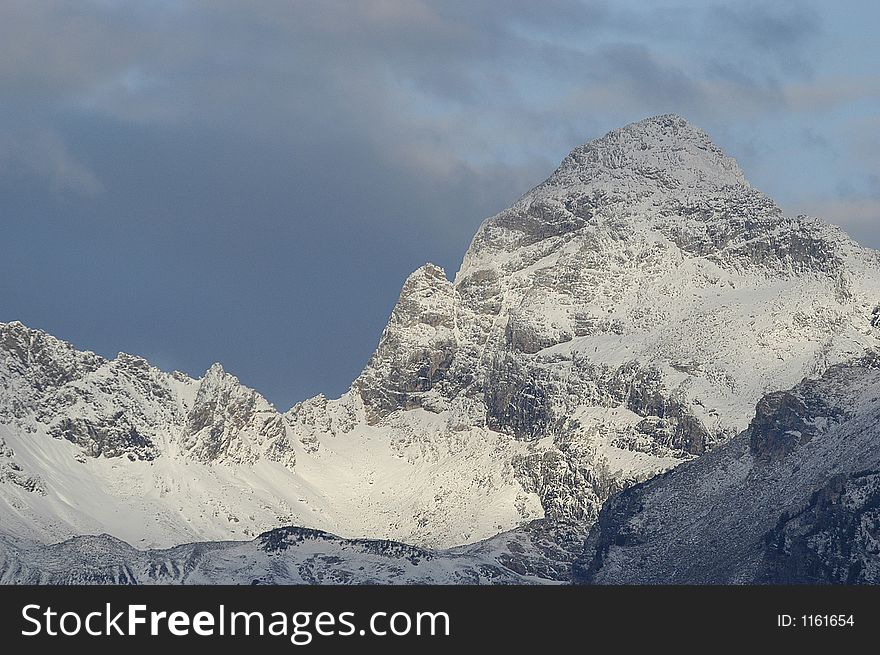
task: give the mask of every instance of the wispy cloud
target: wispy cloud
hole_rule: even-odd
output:
[[[103,185],[94,173],[82,162],[77,160],[65,142],[54,132],[47,130],[27,131],[12,133],[0,131],[0,185],[14,184],[33,177],[44,182],[53,193],[74,193],[86,196],[92,196],[102,191]]]
[[[748,2],[708,6],[705,23],[708,38],[719,39],[733,47],[750,48],[772,56],[783,69],[792,73],[810,73],[814,70],[809,48],[820,35],[823,28],[822,21],[816,9],[803,2],[783,2],[770,3]]]

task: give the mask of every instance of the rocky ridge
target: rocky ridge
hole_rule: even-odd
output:
[[[0,584],[532,584],[559,584],[570,579],[572,551],[558,546],[574,536],[554,530],[539,521],[512,532],[461,548],[437,551],[386,540],[346,540],[319,530],[296,527],[275,528],[248,542],[215,542],[188,544],[164,550],[140,551],[109,535],[81,536],[50,546],[12,543],[0,536]]]

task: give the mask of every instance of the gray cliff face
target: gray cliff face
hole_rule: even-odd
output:
[[[880,472],[880,356],[876,352],[854,362],[831,367],[820,379],[806,380],[788,392],[771,394],[761,400],[748,430],[702,458],[614,496],[604,506],[574,569],[577,582],[605,584],[684,583],[880,583]]]
[[[789,391],[773,392],[760,400],[756,409],[756,415],[749,426],[750,440],[750,451],[757,461],[764,463],[772,463],[783,459],[799,446],[808,442],[824,428],[827,421],[839,421],[846,417],[846,409],[826,405],[821,393],[812,393],[815,387],[809,383],[805,383],[798,390],[799,394]],[[822,417],[822,421],[817,421],[815,417]]]
[[[295,454],[290,446],[286,421],[264,398],[254,391],[241,385],[237,378],[225,372],[220,364],[214,364],[200,381],[193,404],[186,416],[181,442],[182,447],[199,461],[208,462],[219,460],[235,463],[254,463],[262,456],[292,467],[295,463]]]
[[[77,351],[69,344],[37,330],[32,330],[18,323],[0,324],[0,365],[3,382],[3,401],[0,405],[0,421],[20,427],[26,431],[34,429],[29,419],[44,427],[50,436],[76,443],[87,456],[124,457],[134,460],[150,460],[157,456],[156,439],[167,423],[176,423],[180,419],[172,401],[173,393],[164,375],[153,369],[142,359],[123,354],[110,361],[88,352]]]
[[[17,321],[6,324],[0,324],[0,351],[4,355],[0,360],[2,375],[2,402],[0,406],[0,420],[10,422],[29,414],[40,399],[49,396],[63,386],[97,370],[107,362],[97,355],[77,351],[70,345],[42,332],[29,329]]]
[[[365,370],[353,385],[369,410],[368,421],[375,422],[394,411],[411,409],[423,405],[426,397],[436,384],[444,380],[455,355],[457,343],[454,310],[454,289],[442,268],[427,264],[415,272],[407,279],[377,348]]]

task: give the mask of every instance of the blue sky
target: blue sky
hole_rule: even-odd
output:
[[[105,355],[132,351],[163,367],[199,375],[216,360],[283,409],[319,391],[334,396],[344,391],[369,357],[407,273],[429,260],[443,266],[451,277],[480,220],[502,209],[549,174],[571,148],[625,123],[659,113],[678,112],[705,129],[724,150],[738,159],[749,180],[793,213],[811,213],[843,226],[862,243],[880,248],[880,75],[877,71],[880,6],[872,2],[630,2],[423,0],[298,1],[168,0],[160,2],[7,0],[0,4],[0,321],[20,320]]]

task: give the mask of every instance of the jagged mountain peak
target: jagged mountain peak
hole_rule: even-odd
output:
[[[407,302],[413,298],[431,298],[437,293],[441,293],[445,290],[451,288],[451,284],[446,276],[445,270],[441,267],[431,263],[426,263],[408,276],[402,287],[398,303]]]
[[[428,299],[451,288],[451,284],[448,280],[444,269],[431,263],[427,263],[409,275],[401,290],[400,299],[405,302],[412,298],[419,298]]]
[[[31,328],[18,321],[0,324],[0,375],[4,378],[15,376],[25,380],[36,389],[41,391],[47,388],[55,388],[99,367],[106,363],[105,359],[89,351],[77,351],[72,344],[57,338],[41,330]],[[5,412],[5,407],[0,406],[0,416]]]
[[[551,186],[566,184],[612,183],[617,181],[657,183],[665,189],[706,186],[713,188],[735,185],[748,185],[735,160],[725,155],[703,130],[675,114],[666,114],[645,119],[611,131],[604,135],[572,150],[557,170],[545,184]]]
[[[373,409],[368,416],[375,421],[388,410],[402,406],[416,406],[418,402],[409,398],[430,390],[434,383],[442,378],[452,361],[455,348],[454,287],[448,280],[443,269],[432,264],[426,264],[410,275],[404,284],[397,302],[376,351],[362,374],[354,383],[354,387]],[[396,381],[403,381],[403,385],[398,385]]]
[[[778,272],[833,268],[833,249],[847,241],[821,222],[786,217],[773,200],[749,184],[734,159],[724,154],[702,130],[676,114],[665,114],[627,125],[572,150],[552,175],[507,209],[483,222],[473,240],[455,277],[457,286],[475,275],[484,276],[488,270],[502,275],[530,270],[540,262],[565,262],[576,250],[584,253],[610,253],[623,242],[651,244],[657,240],[673,242],[685,256],[709,257],[725,267],[771,269]]]
[[[0,322],[0,338],[2,345],[8,348],[15,344],[17,350],[28,351],[36,345],[48,345],[61,348],[72,349],[72,345],[53,336],[42,330],[32,328],[16,320],[5,323]]]
[[[20,330],[23,328],[27,329],[25,325],[20,321],[15,320],[3,323],[0,323],[0,329]]]
[[[214,362],[206,371],[202,379],[223,379],[228,377],[235,379],[232,375],[228,373],[220,362]]]
[[[417,269],[412,275],[419,274],[423,274],[432,277],[445,277],[445,269],[441,266],[435,264],[431,262],[427,262]]]

